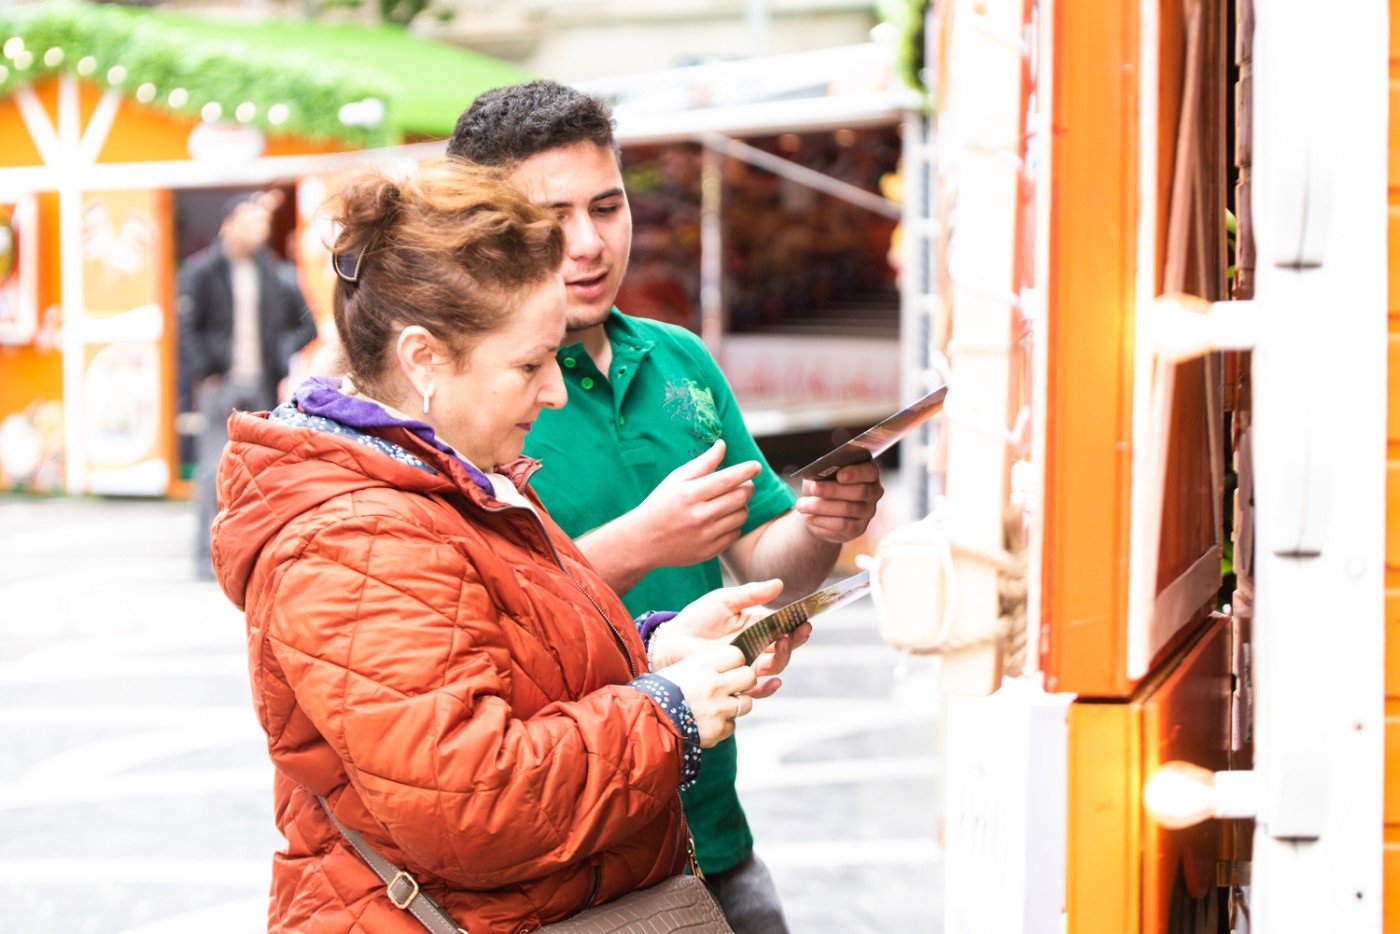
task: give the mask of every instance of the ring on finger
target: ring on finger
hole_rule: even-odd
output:
[[[736,705],[733,719],[737,720],[743,714],[743,709],[742,696],[737,693],[733,695]]]

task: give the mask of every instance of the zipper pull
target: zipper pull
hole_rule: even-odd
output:
[[[689,869],[694,876],[703,881],[705,877],[703,872],[700,867],[696,853],[693,837],[689,832],[687,827],[686,833],[687,837],[687,860]]]

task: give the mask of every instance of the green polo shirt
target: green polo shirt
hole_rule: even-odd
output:
[[[792,488],[771,469],[747,430],[724,375],[700,339],[688,330],[660,322],[626,316],[614,309],[605,326],[614,351],[608,375],[599,371],[580,343],[561,348],[558,357],[568,390],[567,406],[540,415],[526,441],[525,453],[543,462],[531,482],[558,524],[575,538],[635,508],[674,468],[706,451],[721,436],[726,442],[724,466],[757,459],[765,468],[755,479],[744,534],[790,509],[796,501]],[[737,864],[752,851],[752,836],[735,790],[736,746],[733,737],[704,752],[699,780],[682,794],[703,871],[719,873]],[[718,558],[692,566],[656,568],[623,597],[634,616],[650,610],[677,610],[723,583]]]

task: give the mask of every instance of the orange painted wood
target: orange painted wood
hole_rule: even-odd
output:
[[[1048,353],[1042,618],[1048,623],[1041,656],[1048,689],[1100,696],[1126,696],[1133,686],[1125,676],[1126,602],[1132,414],[1132,344],[1136,255],[1138,18],[1135,5],[1058,4],[1054,8],[1053,82],[1047,328]]]
[[[1388,177],[1388,221],[1387,232],[1389,335],[1387,370],[1387,437],[1385,573],[1386,599],[1386,702],[1383,885],[1383,926],[1385,931],[1400,931],[1400,365],[1400,261],[1400,105],[1400,21],[1400,0],[1390,0],[1390,115]]]
[[[1400,373],[1400,334],[1396,330],[1395,322],[1391,321],[1388,339],[1387,358],[1387,371],[1388,375]],[[1387,407],[1387,426],[1386,435],[1388,446],[1400,445],[1400,409],[1392,405]]]
[[[1136,725],[1136,710],[1124,703],[1080,701],[1070,705],[1068,717],[1068,815],[1066,869],[1066,934],[1100,934],[1105,931],[1137,932],[1141,925],[1141,849],[1140,788],[1141,735]]]
[[[1229,620],[1216,619],[1190,644],[1180,650],[1150,675],[1128,701],[1080,700],[1070,706],[1068,724],[1067,934],[1100,934],[1105,931],[1165,933],[1174,888],[1180,884],[1192,898],[1205,898],[1215,884],[1216,864],[1231,843],[1217,820],[1178,830],[1162,829],[1143,811],[1142,784],[1164,761],[1185,760],[1215,771],[1229,768],[1229,730],[1231,628]]]
[[[1400,890],[1400,833],[1391,833],[1395,828],[1387,827],[1383,853],[1383,885],[1384,889],[1383,914],[1383,930],[1387,932],[1400,931],[1400,898],[1396,897]]]
[[[1392,698],[1388,697],[1386,701],[1385,738],[1385,769],[1387,776],[1400,775],[1400,698]],[[1392,782],[1387,782],[1384,805],[1384,823],[1400,830],[1400,789]]]
[[[1387,588],[1385,596],[1386,655],[1385,677],[1387,701],[1400,701],[1400,588]],[[1400,810],[1396,811],[1396,820],[1400,823]]]
[[[1389,127],[1389,141],[1388,182],[1393,186],[1400,182],[1400,145],[1400,124],[1392,120]],[[1400,101],[1400,80],[1393,76],[1390,81],[1390,109],[1393,114],[1397,112],[1396,104]]]
[[[5,141],[0,147],[0,167],[32,166],[41,164],[42,160],[23,120],[13,97],[0,100],[0,140]]]
[[[1387,306],[1391,310],[1390,331],[1396,334],[1396,322],[1393,315],[1400,312],[1400,282],[1397,278],[1397,272],[1400,272],[1400,235],[1400,197],[1400,192],[1396,187],[1392,187],[1388,196],[1387,248],[1389,277]],[[1391,389],[1394,395],[1394,385]]]

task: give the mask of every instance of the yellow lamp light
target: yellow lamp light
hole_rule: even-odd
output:
[[[1148,778],[1143,787],[1143,805],[1151,817],[1161,826],[1173,829],[1188,827],[1210,818],[1253,818],[1257,812],[1257,777],[1254,772],[1245,770],[1213,772],[1195,764],[1181,761],[1166,762]]]

